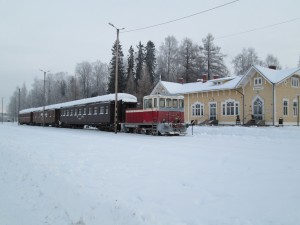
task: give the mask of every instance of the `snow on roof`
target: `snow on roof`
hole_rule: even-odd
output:
[[[178,93],[177,90],[181,88],[183,85],[184,84],[174,82],[160,81],[163,86],[167,89],[170,94],[174,94]]]
[[[223,90],[232,89],[236,88],[236,87],[242,76],[237,76],[235,77],[231,77],[223,78],[212,80],[208,80],[208,81],[204,83],[200,82],[186,83],[181,86],[181,88],[177,89],[177,93],[180,94],[184,94],[196,92],[207,91],[212,91]],[[224,80],[222,81],[227,80],[227,82],[217,85],[213,84],[218,80],[219,81]]]
[[[115,99],[115,94],[107,94],[109,95],[95,96],[97,97],[88,98],[72,101],[56,104],[45,106],[45,109],[58,109],[60,108],[86,104],[98,102],[107,102],[114,101]],[[118,93],[118,101],[129,102],[135,103],[137,102],[137,98],[135,96],[125,93]],[[18,113],[22,114],[34,111],[42,111],[43,109],[43,107],[38,107],[36,108],[31,108],[22,110]]]
[[[300,70],[300,68],[295,68],[279,70],[276,70],[264,67],[256,65],[252,67],[258,71],[256,72],[258,72],[268,79],[270,82],[274,83],[278,83],[282,81],[290,76],[291,76],[295,73],[299,72]]]

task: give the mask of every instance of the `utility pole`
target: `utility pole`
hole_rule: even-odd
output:
[[[114,126],[115,134],[117,134],[117,130],[118,116],[118,83],[118,69],[119,51],[119,30],[122,30],[126,28],[122,28],[120,29],[116,27],[111,23],[109,23],[109,25],[115,28],[117,32],[116,50],[116,64],[115,71],[116,69],[115,76],[115,115],[114,122],[115,128]]]
[[[40,69],[40,72],[41,70],[44,74],[44,94],[43,109],[43,127],[45,127],[45,110],[46,98],[45,87],[45,83],[46,73],[51,71],[45,71]]]
[[[18,88],[18,96],[19,94],[18,98],[19,96],[18,105],[18,125],[20,125],[19,117],[20,109],[20,88]]]

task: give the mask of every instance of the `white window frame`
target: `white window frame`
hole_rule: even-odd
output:
[[[229,99],[224,102],[222,102],[221,113],[222,116],[234,116],[239,115],[240,111],[240,105],[239,101],[237,101],[233,99]],[[233,105],[231,107],[230,105],[230,109],[228,108],[230,103],[231,104]],[[228,111],[229,110],[231,111]]]
[[[297,117],[299,112],[298,111],[298,103],[297,99],[294,99],[293,102],[293,116],[296,117]]]
[[[254,86],[262,86],[263,80],[262,82],[262,77],[257,77],[255,78],[254,79]]]
[[[291,87],[295,88],[299,88],[299,78],[295,77],[291,77]]]
[[[192,116],[196,116],[203,117],[204,115],[204,104],[200,102],[197,102],[191,105],[192,111],[191,109],[192,113]]]
[[[289,106],[289,100],[287,99],[283,99],[282,103],[283,111],[283,116],[288,116],[289,114],[289,108],[288,110]],[[286,106],[285,104],[286,102]]]

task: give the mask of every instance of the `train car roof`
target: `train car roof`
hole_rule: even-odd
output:
[[[115,100],[115,94],[107,94],[109,95],[95,96],[97,97],[88,98],[77,100],[62,103],[50,105],[45,106],[45,110],[53,109],[57,109],[62,108],[74,106],[89,104],[99,102],[110,102]],[[135,103],[137,102],[137,98],[134,96],[130,94],[124,93],[118,93],[118,101],[129,102]],[[33,112],[39,111],[43,111],[43,107],[38,107],[34,108],[24,109],[19,112],[19,114],[23,114]]]

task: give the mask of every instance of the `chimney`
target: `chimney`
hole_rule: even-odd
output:
[[[208,79],[208,75],[207,74],[203,74],[202,77],[203,83],[207,82]]]
[[[218,79],[219,77],[219,75],[213,75],[213,79]]]
[[[184,79],[182,78],[178,78],[178,83],[183,84],[184,83]]]
[[[274,65],[271,65],[267,67],[270,69],[276,70],[278,68]]]

